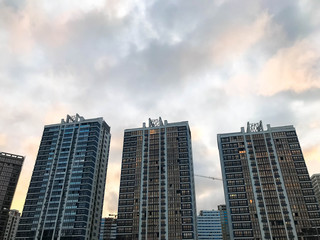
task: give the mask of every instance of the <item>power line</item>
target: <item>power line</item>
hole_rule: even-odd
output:
[[[199,177],[206,178],[213,180],[217,180],[222,181],[222,179],[214,177],[199,175],[195,174],[195,176]]]

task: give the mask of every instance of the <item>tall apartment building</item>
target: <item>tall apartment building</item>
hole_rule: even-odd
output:
[[[100,235],[99,240],[115,240],[116,238],[116,237],[117,219],[114,217],[110,217],[106,218],[102,218],[101,222],[100,231]]]
[[[182,239],[196,239],[197,235],[196,218],[196,209],[192,153],[190,128],[187,121],[182,122],[170,123],[159,118],[154,120],[149,119],[149,127],[144,123],[142,128],[128,129],[124,131],[124,138],[121,175],[119,199],[117,229],[117,239],[135,239],[139,240],[146,239],[150,240],[155,239],[177,240]]]
[[[223,240],[223,236],[222,229],[220,211],[214,210],[201,210],[200,213],[197,218],[198,238],[198,240]]]
[[[24,207],[17,234],[17,239],[58,239],[97,240],[99,236],[100,223],[101,219],[108,161],[110,138],[110,128],[102,118],[88,119],[87,120],[77,114],[76,116],[67,116],[66,120],[62,119],[60,123],[45,126]]]
[[[23,156],[2,152],[0,152],[0,239],[3,239],[6,226],[8,218],[8,215],[19,177],[24,160]]]
[[[218,205],[218,210],[220,211],[221,225],[223,240],[230,240],[229,228],[228,221],[228,216],[226,206],[225,204],[220,204],[222,205]]]
[[[18,226],[20,219],[20,214],[18,210],[10,210],[8,215],[8,219],[4,235],[3,240],[15,240],[16,233],[18,228]]]
[[[263,129],[262,122],[252,124],[248,123],[246,132],[242,127],[241,132],[218,134],[218,142],[224,186],[226,205],[229,218],[229,226],[231,238],[235,240],[248,239],[320,239],[320,214],[308,172],[294,126],[273,127],[267,126],[267,130]]]
[[[313,174],[311,177],[311,179],[313,187],[315,194],[316,197],[319,204],[320,204],[320,175],[319,173],[317,174]]]

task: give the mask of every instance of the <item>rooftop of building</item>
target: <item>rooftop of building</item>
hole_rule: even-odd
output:
[[[140,130],[148,129],[159,128],[183,125],[188,126],[188,121],[175,122],[171,123],[170,123],[166,120],[162,120],[162,118],[160,117],[157,119],[153,119],[149,118],[148,121],[148,127],[146,123],[147,122],[143,122],[142,127],[140,128],[135,128],[125,129],[125,131]]]
[[[284,130],[288,131],[295,130],[295,129],[293,125],[289,125],[273,127],[269,124],[266,125],[266,129],[265,129],[261,120],[257,123],[253,123],[247,122],[247,127],[245,131],[245,127],[241,127],[240,132],[235,132],[218,134],[218,136],[221,135],[231,135],[248,134],[256,133],[271,132],[284,131]]]
[[[84,122],[90,122],[94,121],[101,122],[110,132],[110,126],[106,123],[102,117],[87,119],[86,119],[82,116],[80,116],[77,112],[76,115],[70,115],[68,114],[65,119],[61,119],[61,122],[59,123],[45,125],[45,127],[52,126],[65,125],[77,123]]]
[[[310,177],[313,178],[320,178],[320,173],[315,173],[317,174],[314,174]]]
[[[20,159],[24,159],[24,157],[20,155],[13,154],[5,152],[0,152],[0,156],[6,157],[9,158]]]

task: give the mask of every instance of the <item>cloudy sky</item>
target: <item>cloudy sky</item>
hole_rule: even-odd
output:
[[[216,137],[218,133],[239,131],[248,121],[256,123],[260,120],[273,126],[294,125],[298,133],[310,174],[320,171],[320,0],[248,0],[244,1],[232,0],[73,0],[64,1],[0,0],[0,146],[0,150],[27,156],[24,165],[12,207],[22,210],[44,125],[58,122],[68,114],[78,113],[86,118],[103,117],[111,127],[112,139],[103,216],[117,211],[123,130],[129,128],[140,127],[149,117],[166,119],[170,122],[188,120],[192,130],[195,173],[215,177],[221,176]],[[197,210],[215,208],[224,201],[222,182],[196,177]]]

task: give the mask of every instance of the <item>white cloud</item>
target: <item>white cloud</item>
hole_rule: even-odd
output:
[[[220,165],[216,142],[216,133],[237,131],[249,121],[263,121],[272,125],[291,124],[296,125],[305,148],[318,148],[311,143],[318,126],[313,123],[320,119],[319,110],[319,21],[316,1],[302,4],[287,0],[279,2],[250,0],[245,2],[233,0],[175,1],[119,1],[110,0],[106,1],[41,1],[3,1],[0,5],[0,84],[0,110],[2,114],[0,121],[0,144],[3,150],[26,155],[30,163],[35,160],[38,143],[44,124],[59,122],[67,114],[79,113],[86,118],[101,116],[111,125],[112,137],[108,182],[104,214],[116,211],[116,202],[121,155],[123,129],[138,127],[150,117],[155,118],[160,116],[170,122],[188,120],[192,129],[195,172],[210,176],[220,176]],[[224,200],[221,185],[202,183],[200,178],[197,182],[198,209],[214,208]],[[23,172],[21,177],[26,183],[31,173],[29,169]],[[25,197],[26,189],[20,187],[16,199]],[[318,151],[313,151],[312,159],[316,159]],[[303,108],[294,104],[303,101]]]
[[[0,146],[5,146],[7,142],[7,135],[3,134],[0,134]]]
[[[292,90],[297,92],[301,92],[311,88],[320,88],[320,73],[319,69],[320,65],[320,49],[316,42],[309,39],[305,39],[297,42],[292,46],[287,48],[280,49],[275,56],[268,60],[262,69],[260,75],[258,76],[259,82],[258,90],[260,94],[268,95],[272,95],[281,91]]]
[[[218,65],[228,60],[228,62],[235,61],[239,60],[243,54],[244,54],[255,44],[263,38],[270,23],[270,16],[266,13],[262,13],[255,21],[246,25],[241,26],[235,25],[229,28],[222,32],[220,36],[215,40],[211,50],[214,61]]]

